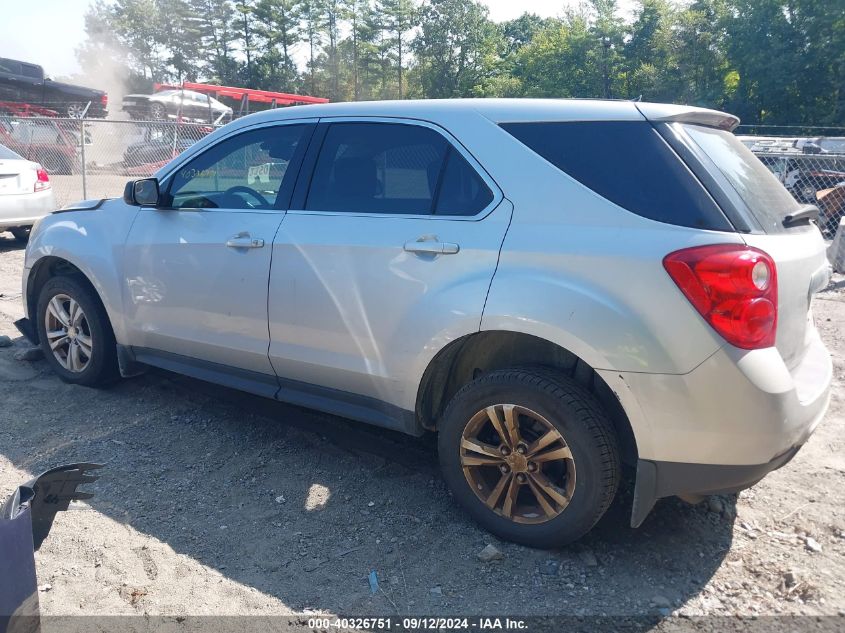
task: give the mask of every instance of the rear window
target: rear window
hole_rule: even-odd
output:
[[[785,216],[796,211],[800,205],[778,180],[776,176],[744,145],[731,132],[690,124],[681,124],[682,128],[707,156],[736,192],[751,213],[766,232],[784,232],[782,221]]]
[[[31,78],[40,79],[42,76],[42,72],[40,67],[34,65],[28,64],[21,64],[21,75]]]
[[[698,180],[650,124],[644,121],[584,121],[573,122],[503,123],[501,127],[562,171],[610,201],[640,216],[670,224],[711,230],[732,231],[733,227]]]
[[[0,144],[0,160],[18,160],[23,158],[11,150]]]

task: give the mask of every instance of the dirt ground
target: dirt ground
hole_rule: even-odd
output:
[[[0,234],[0,333],[13,337],[13,346],[0,349],[0,499],[32,476],[52,466],[81,460],[105,463],[101,479],[89,487],[97,496],[57,517],[52,534],[36,557],[43,614],[307,614],[315,611],[348,615],[407,614],[595,615],[678,614],[766,615],[771,614],[845,615],[845,281],[840,277],[814,302],[815,318],[835,360],[835,384],[830,413],[794,461],[739,497],[715,497],[695,507],[674,499],[662,500],[639,530],[628,528],[629,496],[623,495],[593,532],[577,545],[560,551],[539,551],[498,541],[474,525],[450,498],[439,475],[432,438],[413,439],[156,370],[103,391],[65,385],[42,362],[17,361],[12,355],[27,345],[11,325],[21,314],[19,285],[24,251],[6,234]],[[503,560],[482,564],[476,554],[490,542],[503,552]],[[380,590],[372,594],[367,576],[376,572]]]

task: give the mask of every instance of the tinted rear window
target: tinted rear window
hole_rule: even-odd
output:
[[[630,121],[619,122],[597,121],[574,122],[504,123],[501,127],[564,172],[600,195],[631,212],[650,219],[675,225],[732,232],[732,227],[716,204],[693,174],[648,122]]]
[[[696,125],[682,124],[682,128],[710,159],[736,192],[766,232],[784,232],[782,221],[785,216],[796,211],[799,206],[793,197],[764,164],[743,144],[730,132]]]
[[[39,79],[43,76],[40,67],[34,65],[26,64],[21,64],[21,74],[27,77]]]

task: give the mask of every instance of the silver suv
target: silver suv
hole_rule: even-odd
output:
[[[615,497],[623,464],[637,469],[632,524],[640,525],[658,498],[675,495],[688,499],[746,488],[791,459],[823,417],[829,400],[832,366],[810,314],[810,298],[830,280],[824,242],[812,219],[816,209],[799,206],[769,171],[730,133],[739,120],[724,113],[687,107],[627,102],[535,100],[467,100],[313,105],[268,111],[235,121],[197,143],[151,178],[128,183],[123,199],[80,203],[49,216],[34,228],[26,255],[22,290],[28,318],[18,323],[64,381],[101,386],[153,366],[415,435],[437,431],[443,474],[456,499],[481,525],[503,538],[543,548],[571,542],[589,531]]]

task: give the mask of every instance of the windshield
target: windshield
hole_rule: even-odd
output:
[[[697,125],[683,124],[683,128],[688,135],[713,162],[766,232],[780,232],[784,230],[782,221],[785,216],[796,211],[799,205],[792,196],[765,165],[744,145],[730,132]]]

